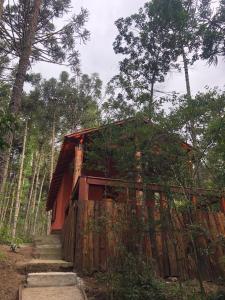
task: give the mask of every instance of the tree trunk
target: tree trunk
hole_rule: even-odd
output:
[[[188,100],[191,100],[191,94],[190,81],[189,72],[188,61],[185,52],[184,48],[183,51],[183,59],[184,69],[185,75],[186,89]],[[197,139],[195,131],[195,126],[193,121],[190,121],[190,133],[192,141],[193,147],[196,148],[197,144]]]
[[[55,145],[55,124],[56,126],[55,117],[55,113],[54,115],[52,127],[52,131],[51,148],[51,160],[50,165],[49,188],[50,188],[51,183],[53,175],[54,169],[54,163]],[[47,213],[47,235],[51,234],[50,233],[51,223],[51,211],[50,211],[48,212]]]
[[[190,81],[189,73],[188,60],[186,56],[184,48],[183,49],[182,53],[183,59],[183,61],[185,76],[186,89],[187,95],[190,99],[191,98],[191,94]]]
[[[17,223],[19,214],[20,207],[20,203],[21,199],[20,199],[22,183],[23,170],[25,154],[26,145],[27,137],[28,125],[26,121],[25,127],[23,143],[23,147],[22,151],[20,168],[19,173],[18,184],[16,196],[15,203],[15,210],[13,222],[12,233],[12,238],[15,238],[16,234]]]
[[[41,167],[41,160],[42,156],[40,152],[39,161],[38,159],[37,173],[36,177],[34,190],[34,194],[32,198],[31,205],[31,211],[30,216],[31,218],[33,214],[35,209],[35,205],[37,196],[37,192],[39,183],[39,178]]]
[[[0,21],[2,16],[3,10],[3,8],[4,0],[0,0]]]
[[[11,203],[9,216],[8,225],[11,226],[12,219],[13,213],[14,204],[15,200],[16,188],[16,184],[12,194]]]
[[[29,219],[31,205],[33,193],[35,180],[37,172],[38,163],[36,163],[34,167],[34,171],[33,173],[31,185],[29,193],[28,201],[27,206],[25,219],[24,226],[24,231],[26,234],[28,227],[28,217]],[[35,162],[35,159],[32,161]]]
[[[21,104],[21,100],[23,89],[25,78],[29,65],[29,61],[32,51],[32,46],[37,28],[39,14],[42,0],[34,0],[33,9],[31,13],[29,14],[27,24],[24,24],[24,28],[28,28],[23,32],[24,39],[23,37],[21,52],[20,56],[17,70],[13,86],[11,98],[9,106],[10,108],[10,112],[15,116],[20,110]],[[0,186],[2,185],[3,177],[1,174],[4,174],[4,171],[7,160],[7,156],[8,156],[7,152],[3,151],[0,155]],[[9,132],[5,137],[5,141],[9,146],[12,142],[13,138],[13,133]]]
[[[1,214],[1,216],[0,227],[3,223],[4,224],[5,217],[7,213],[8,208],[10,201],[11,198],[13,193],[14,187],[14,179],[13,179],[9,186],[8,190],[9,191],[5,192],[5,204]]]
[[[3,198],[2,198],[5,191],[5,189],[7,178],[9,167],[10,157],[12,146],[12,141],[8,148],[6,154],[7,154],[5,163],[3,171],[2,180],[2,184],[0,186],[0,195],[2,196],[1,199],[2,204],[1,202],[0,212],[0,216],[2,214],[3,204]]]
[[[42,195],[43,187],[45,179],[46,173],[45,173],[42,180],[40,187],[39,195],[37,204],[36,209],[34,221],[33,228],[33,234],[37,233],[36,232],[36,226],[37,220],[39,209],[40,204]]]

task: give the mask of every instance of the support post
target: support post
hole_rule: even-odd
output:
[[[74,166],[73,183],[73,188],[76,184],[77,180],[81,175],[83,160],[83,140],[80,140],[80,141],[79,145],[75,147],[74,160]]]

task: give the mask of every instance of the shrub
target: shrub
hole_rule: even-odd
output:
[[[0,262],[5,262],[6,261],[6,257],[5,253],[4,253],[0,251]]]
[[[162,300],[166,298],[163,294],[163,283],[156,279],[152,271],[151,265],[137,258],[130,253],[124,253],[123,255],[110,263],[110,267],[108,272],[100,277],[105,282],[107,286],[107,290],[109,299],[124,300],[140,300],[155,299]]]
[[[208,299],[209,300],[225,300],[225,291],[218,291],[218,292],[214,294],[209,296]]]

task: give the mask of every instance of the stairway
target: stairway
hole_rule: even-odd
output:
[[[46,260],[44,259],[55,260],[61,260],[62,250],[62,248],[59,234],[53,234],[55,235],[51,235],[43,237],[36,237],[34,240],[34,257],[39,259]]]
[[[60,235],[53,235],[42,237],[36,237],[34,240],[34,256],[35,258],[28,262],[18,265],[19,271],[27,274],[26,284],[20,288],[19,295],[19,300],[83,300],[87,299],[84,291],[82,287],[81,281],[75,273],[71,272],[73,268],[73,264],[62,260],[62,253]]]

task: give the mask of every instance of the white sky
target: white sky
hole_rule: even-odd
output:
[[[137,11],[147,0],[115,0],[111,1],[107,0],[72,0],[72,4],[74,12],[78,12],[81,6],[88,9],[89,13],[89,20],[86,27],[91,33],[91,40],[85,45],[79,47],[81,54],[81,58],[82,72],[89,74],[96,72],[98,73],[105,84],[115,75],[118,73],[118,62],[120,57],[114,53],[112,44],[117,34],[117,30],[114,23],[119,17],[125,17]],[[190,69],[190,77],[192,92],[203,91],[205,86],[213,87],[217,86],[222,87],[225,85],[224,75],[225,63],[221,60],[217,67],[212,66],[210,67],[204,62],[198,62]],[[162,84],[158,85],[157,89],[167,92],[173,91],[180,92],[185,92],[185,85],[183,73],[172,73],[167,76],[166,81]],[[44,78],[56,77],[57,78],[62,70],[65,70],[65,67],[56,66],[43,63],[38,63],[33,69],[33,71],[42,73]]]

